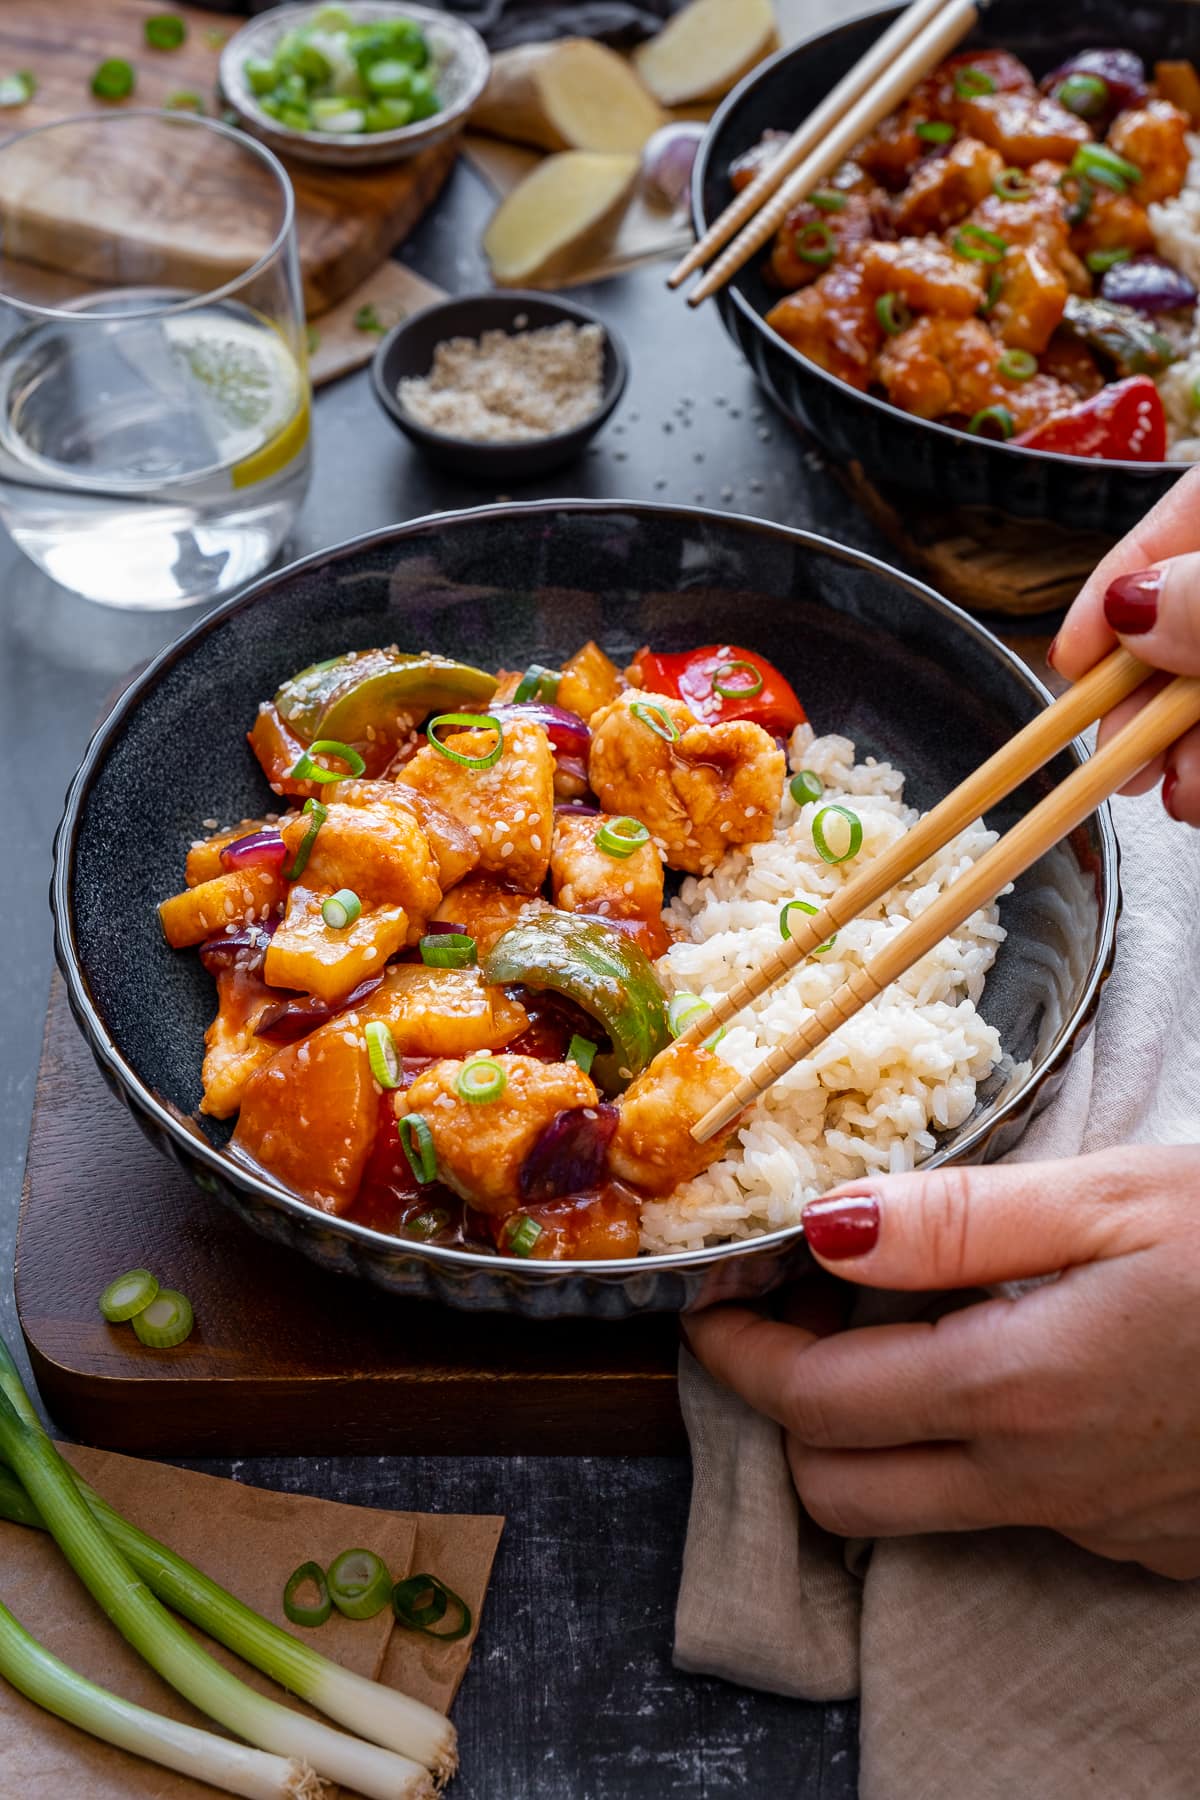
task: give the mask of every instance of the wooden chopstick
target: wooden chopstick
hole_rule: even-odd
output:
[[[852,105],[887,70],[892,61],[944,8],[948,0],[914,0],[836,85],[800,127],[792,133],[766,168],[731,202],[668,276],[668,285],[674,289],[711,258],[749,220]]]
[[[1005,744],[896,842],[833,895],[814,916],[789,915],[790,939],[781,941],[758,966],[681,1033],[678,1042],[700,1042],[775,985],[816,949],[877,901],[1062,750],[1087,727],[1113,709],[1148,677],[1150,670],[1122,648],[1117,648]]]
[[[1169,745],[1200,721],[1200,678],[1177,677],[1142,709],[1104,748],[1079,767],[958,879],[934,903],[816,1009],[808,1021],[775,1048],[691,1129],[691,1136],[701,1144],[728,1127],[740,1113],[797,1062],[814,1051],[841,1026],[1019,876]]]
[[[727,246],[688,297],[688,304],[694,307],[720,289],[776,231],[793,205],[803,198],[844,160],[857,143],[910,94],[915,85],[935,68],[966,35],[979,18],[976,0],[949,0],[917,37],[911,40],[869,90],[860,96],[828,131],[819,146],[802,159],[772,197]]]

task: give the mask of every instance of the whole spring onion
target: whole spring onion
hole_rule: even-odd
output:
[[[998,358],[997,369],[999,374],[1006,379],[1021,382],[1031,379],[1037,372],[1038,368],[1037,358],[1030,351],[1019,349],[1009,349]]]
[[[185,1295],[175,1290],[159,1289],[153,1299],[132,1316],[133,1330],[141,1343],[148,1348],[169,1349],[177,1347],[189,1338],[194,1326],[194,1313],[190,1302]]]
[[[113,101],[126,98],[133,92],[136,81],[135,71],[130,63],[123,59],[113,58],[102,61],[95,70],[91,79],[91,91],[97,98]]]
[[[354,890],[342,889],[324,899],[321,909],[323,920],[328,927],[335,930],[345,930],[355,922],[362,913],[362,904]]]
[[[956,97],[960,99],[976,98],[995,93],[997,84],[987,72],[975,66],[971,65],[957,71],[954,80],[954,92]]]
[[[98,1305],[102,1316],[110,1323],[127,1322],[152,1302],[159,1292],[159,1282],[149,1270],[136,1269],[127,1272],[109,1284],[99,1298]]]
[[[672,743],[679,739],[680,732],[672,717],[665,707],[654,702],[638,701],[629,706],[631,715],[666,742]]]
[[[499,720],[492,715],[461,713],[446,713],[429,720],[425,727],[428,742],[433,749],[447,759],[474,771],[484,771],[491,768],[499,761],[503,751],[504,739],[503,728]],[[494,747],[482,756],[473,757],[451,749],[437,737],[437,729],[444,726],[451,727],[456,731],[471,730],[491,730],[497,735]]]
[[[605,822],[595,833],[594,840],[598,848],[608,855],[621,860],[628,858],[650,841],[650,832],[643,823],[629,816],[622,816]]]
[[[429,1636],[449,1641],[457,1641],[468,1634],[472,1625],[472,1615],[464,1600],[437,1578],[427,1574],[417,1574],[397,1583],[392,1593],[393,1610],[400,1624]],[[446,1631],[433,1630],[441,1621],[452,1603],[460,1615],[457,1625]],[[541,1230],[527,1217],[523,1222],[533,1226],[539,1236]]]
[[[761,691],[764,685],[764,678],[756,665],[743,659],[737,659],[718,665],[711,678],[711,691],[722,698],[737,699],[753,697]]]
[[[799,805],[819,800],[824,793],[824,785],[820,777],[813,770],[801,770],[792,777],[789,786],[789,792],[794,802]]]
[[[455,1088],[460,1097],[470,1103],[486,1103],[499,1098],[503,1093],[507,1084],[507,1078],[503,1069],[492,1057],[475,1057],[464,1064],[455,1081]]]
[[[356,1620],[367,1620],[374,1617],[388,1605],[392,1589],[392,1580],[386,1565],[377,1554],[369,1550],[353,1548],[340,1553],[330,1565],[327,1574],[328,1591],[333,1604],[343,1616]]]
[[[863,841],[863,827],[860,819],[852,810],[839,804],[833,804],[826,807],[812,820],[812,834],[814,845],[825,863],[836,865],[846,862],[858,853]],[[828,842],[824,821],[839,816],[849,826],[849,837],[846,849],[840,853],[834,852]]]
[[[529,1257],[542,1234],[542,1226],[526,1214],[515,1215],[506,1221],[502,1235],[505,1249],[518,1257]],[[465,1629],[449,1633],[428,1633],[435,1636],[448,1636],[454,1638],[462,1636],[469,1627],[469,1614],[467,1614],[467,1623]]]
[[[916,123],[914,128],[916,136],[923,141],[939,145],[949,143],[956,136],[955,127],[950,122],[922,120]]]
[[[416,1180],[423,1185],[432,1182],[437,1174],[436,1155],[431,1130],[421,1114],[411,1113],[398,1120],[398,1133],[402,1148]]]
[[[979,225],[967,223],[957,232],[953,240],[953,247],[957,253],[970,260],[991,264],[1002,261],[1008,248],[1007,240]]]
[[[104,1742],[248,1800],[295,1800],[305,1775],[294,1762],[147,1711],[98,1686],[75,1672],[39,1644],[4,1606],[0,1604],[0,1674],[33,1703]]]
[[[1080,178],[1086,178],[1122,194],[1141,178],[1141,168],[1104,144],[1090,142],[1079,147],[1069,166],[1069,173]]]
[[[779,926],[781,937],[785,940],[790,940],[792,936],[788,916],[793,910],[797,910],[809,916],[817,916],[818,907],[798,899],[787,902],[781,910],[779,917]],[[814,948],[812,954],[820,954],[832,948],[836,942],[837,934],[835,933],[824,943]]]
[[[119,1631],[151,1667],[201,1711],[258,1748],[292,1760],[376,1800],[417,1800],[431,1793],[426,1770],[418,1764],[304,1717],[252,1690],[212,1659],[155,1598],[96,1519],[76,1486],[73,1475],[45,1433],[28,1425],[14,1410],[6,1385],[0,1395],[0,1455],[13,1469],[69,1563]]]
[[[315,762],[317,755],[333,756],[344,762],[350,776],[356,778],[364,774],[366,765],[360,754],[350,746],[336,739],[318,739],[304,751],[288,774],[291,779],[323,783],[338,782],[347,779],[346,772],[330,770],[326,765]]]
[[[827,269],[835,259],[838,247],[838,240],[830,226],[820,221],[812,221],[796,230],[793,239],[793,251],[799,259],[820,269]]]
[[[372,1075],[383,1089],[390,1090],[398,1087],[401,1076],[401,1062],[390,1027],[385,1021],[373,1020],[367,1023],[364,1033]]]
[[[427,1785],[411,1778],[403,1766],[409,1758],[444,1781],[457,1767],[456,1735],[450,1722],[427,1705],[337,1665],[242,1603],[184,1559],[128,1522],[76,1476],[72,1484],[122,1560],[126,1578],[130,1567],[158,1599],[296,1696],[358,1735],[395,1752],[401,1763],[391,1795],[408,1800],[427,1800]],[[0,1397],[34,1438],[44,1436],[6,1345],[0,1338]],[[44,1510],[0,1466],[0,1516],[47,1529]],[[12,1460],[0,1443],[0,1464]],[[71,1472],[58,1460],[59,1471],[71,1480]],[[189,1637],[188,1648],[198,1649]]]
[[[1006,408],[1000,405],[992,405],[977,412],[968,423],[967,429],[971,434],[1007,440],[1013,436],[1016,428],[1013,416]]]
[[[283,871],[284,880],[298,880],[306,867],[321,826],[328,816],[328,808],[322,803],[310,798],[305,803],[302,813],[310,817],[311,822],[298,848],[291,866]]]
[[[331,1615],[333,1604],[325,1572],[321,1565],[311,1560],[298,1566],[289,1577],[284,1589],[283,1608],[285,1615],[291,1623],[309,1628],[318,1627],[326,1622]],[[312,1586],[317,1598],[311,1603],[304,1602],[299,1596],[304,1586]]]
[[[573,1034],[567,1047],[566,1060],[575,1062],[584,1074],[589,1074],[597,1049],[597,1043],[578,1034]]]
[[[1031,199],[1038,191],[1037,184],[1023,169],[1009,166],[996,176],[993,182],[993,191],[1001,200],[1015,202]]]
[[[427,966],[460,969],[475,965],[478,960],[476,940],[473,936],[463,933],[439,933],[421,937],[418,946],[422,961]]]
[[[887,336],[899,335],[913,323],[913,315],[911,310],[898,294],[891,291],[877,298],[875,305],[876,318]]]

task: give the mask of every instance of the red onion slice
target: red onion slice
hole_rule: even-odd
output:
[[[1084,50],[1069,58],[1041,82],[1042,92],[1053,94],[1068,76],[1075,74],[1097,77],[1105,83],[1109,91],[1107,105],[1102,109],[1105,115],[1142,104],[1148,93],[1145,65],[1140,57],[1130,49],[1113,47]]]
[[[260,969],[270,938],[280,920],[273,914],[265,921],[242,927],[233,932],[217,936],[199,946],[199,954],[204,967],[212,974],[238,965],[250,971]]]
[[[527,1155],[519,1173],[519,1190],[524,1203],[536,1203],[570,1195],[595,1187],[604,1173],[609,1148],[618,1125],[618,1108],[605,1102],[591,1106],[563,1110],[550,1122]]]
[[[598,816],[600,811],[599,805],[580,800],[556,803],[554,810],[556,815],[577,816]]]
[[[233,841],[223,847],[220,853],[220,861],[224,869],[231,871],[252,867],[269,867],[282,868],[287,852],[287,847],[279,832],[272,828],[267,828]]]
[[[1107,302],[1127,306],[1140,313],[1150,315],[1193,307],[1200,296],[1194,283],[1179,269],[1159,257],[1147,256],[1116,264],[1105,272],[1101,286],[1101,296]]]
[[[517,722],[522,720],[541,725],[546,732],[556,752],[586,762],[590,750],[591,734],[589,727],[579,715],[549,703],[531,702],[518,704],[510,703],[492,707],[492,714],[503,721],[510,720]]]
[[[364,979],[342,1002],[332,1006],[312,996],[281,1000],[265,1008],[255,1027],[255,1035],[277,1044],[290,1044],[330,1020],[350,1010],[365,1000],[381,986],[384,977],[381,973]]]

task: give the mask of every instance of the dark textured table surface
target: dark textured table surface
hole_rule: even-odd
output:
[[[807,1706],[677,1674],[671,1666],[672,1615],[689,1498],[689,1470],[681,1459],[272,1459],[196,1465],[249,1482],[381,1506],[505,1512],[508,1522],[474,1660],[455,1710],[464,1745],[458,1800],[701,1800],[740,1793],[770,1794],[774,1800],[850,1800],[856,1789],[854,1708]],[[0,1330],[16,1346],[10,1263],[51,959],[46,887],[61,798],[105,698],[124,674],[192,622],[195,613],[133,615],[92,607],[56,587],[2,539],[0,546],[0,716],[11,777],[5,784],[3,850],[5,996],[0,1052]],[[702,503],[818,530],[887,556],[887,547],[853,508],[828,472],[767,406],[710,309],[695,316],[665,290],[658,265],[580,293],[621,333],[632,354],[632,379],[619,413],[584,460],[522,494],[616,497]],[[326,389],[316,402],[314,483],[286,555],[298,555],[372,528],[438,510],[496,500],[495,491],[465,487],[427,469],[375,405],[362,372]],[[472,173],[460,166],[439,208],[405,252],[405,260],[449,290],[465,292],[486,284],[476,245],[489,201]]]

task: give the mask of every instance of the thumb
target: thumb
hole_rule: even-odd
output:
[[[1109,627],[1139,659],[1154,667],[1177,674],[1200,676],[1200,554],[1193,553],[1172,559],[1156,566],[1119,576],[1108,585],[1104,600],[1104,614]]]
[[[950,1289],[1046,1275],[1072,1265],[1102,1260],[1127,1249],[1129,1212],[1114,1203],[1113,1158],[1109,1156],[1103,1170],[1092,1170],[1093,1158],[984,1167],[958,1167],[859,1181],[809,1203],[801,1215],[807,1242],[817,1260],[843,1278],[868,1286],[903,1290]]]

